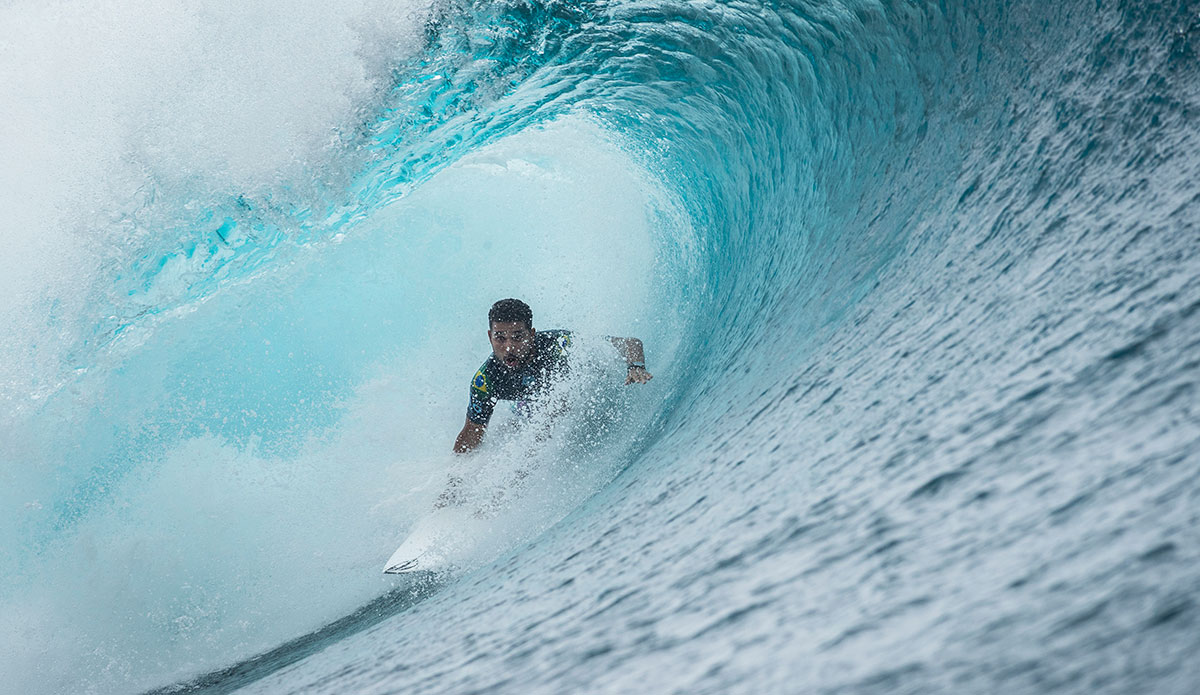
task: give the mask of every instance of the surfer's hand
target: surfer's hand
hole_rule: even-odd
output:
[[[625,381],[625,385],[634,384],[644,384],[650,380],[652,376],[644,367],[636,366],[629,366],[627,373],[627,377]]]

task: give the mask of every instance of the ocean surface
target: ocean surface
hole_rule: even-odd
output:
[[[1191,695],[1200,687],[1200,5],[1180,1],[667,0],[11,1],[0,4],[0,678],[1,693],[687,693]],[[509,295],[531,303],[537,328],[572,328],[580,338],[567,412],[544,439],[503,411],[483,448],[467,459],[449,453],[465,414],[470,376],[487,355],[486,309]],[[435,575],[383,576],[383,564],[458,470],[489,513],[463,516],[451,570]],[[653,381],[628,388],[603,335],[641,337]]]

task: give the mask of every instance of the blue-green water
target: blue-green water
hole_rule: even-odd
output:
[[[1200,12],[1186,3],[998,3],[393,2],[206,6],[77,3],[66,10],[14,2],[0,9],[5,208],[0,357],[0,617],[5,633],[0,669],[13,692],[136,692],[165,687],[216,692],[449,692],[1190,693],[1196,691],[1200,468],[1200,88]],[[379,574],[384,561],[443,488],[472,373],[487,353],[485,310],[501,296],[526,298],[540,327],[642,337],[655,380],[642,389],[613,388],[621,372],[600,360],[584,389],[600,407],[574,408],[565,435],[526,454],[527,441],[499,442],[470,460],[487,478],[533,461],[534,485],[497,517],[472,529],[474,548],[458,570],[429,584]]]

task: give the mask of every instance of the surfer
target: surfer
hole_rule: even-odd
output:
[[[498,301],[490,308],[488,337],[492,347],[492,353],[472,378],[466,421],[454,444],[455,453],[467,453],[480,445],[497,400],[512,400],[520,403],[536,399],[552,380],[564,372],[567,364],[567,353],[572,341],[572,333],[564,330],[534,331],[531,308],[521,300],[509,298]],[[636,338],[609,337],[610,341],[627,363],[626,385],[647,383],[653,377],[646,369],[642,342]]]

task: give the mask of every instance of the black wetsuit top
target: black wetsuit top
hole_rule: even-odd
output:
[[[516,401],[533,398],[552,378],[565,372],[567,364],[567,352],[571,342],[571,332],[563,330],[547,330],[534,333],[533,358],[523,367],[510,370],[491,354],[473,377],[470,390],[470,400],[467,411],[467,420],[480,425],[487,425],[492,415],[497,400],[511,400]]]

